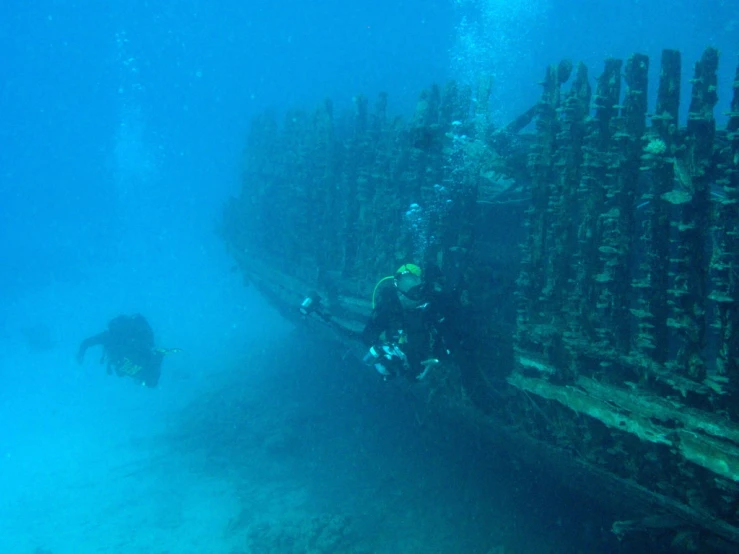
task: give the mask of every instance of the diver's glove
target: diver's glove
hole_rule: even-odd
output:
[[[363,359],[364,363],[373,366],[377,372],[386,379],[393,377],[400,373],[403,368],[408,366],[408,361],[404,352],[399,348],[397,344],[382,344],[370,347],[368,352]]]

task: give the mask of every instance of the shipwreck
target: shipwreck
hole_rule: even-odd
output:
[[[600,501],[627,504],[634,518],[614,522],[612,531],[620,536],[672,528],[675,535],[695,532],[706,550],[735,551],[739,544],[739,70],[728,88],[733,94],[717,117],[719,52],[709,47],[693,67],[687,118],[681,111],[682,55],[672,50],[663,51],[656,94],[648,94],[649,57],[637,53],[627,60],[609,59],[592,87],[586,66],[565,61],[545,71],[540,102],[505,126],[493,126],[488,108],[492,82],[483,77],[474,90],[452,82],[423,91],[411,118],[390,117],[386,94],[371,103],[363,96],[354,97],[352,114],[335,116],[328,100],[311,113],[290,111],[281,122],[268,113],[254,119],[247,142],[243,190],[225,206],[221,233],[245,278],[286,316],[362,353],[357,337],[370,312],[373,286],[407,260],[435,264],[459,286],[478,345],[479,384],[494,399],[482,410],[449,367],[418,386],[438,410],[462,425],[474,425],[494,440],[504,438],[524,461],[545,459],[553,476],[599,495]],[[321,300],[319,310],[299,310],[306,296]]]

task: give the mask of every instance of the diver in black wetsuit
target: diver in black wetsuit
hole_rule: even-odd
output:
[[[413,264],[403,264],[392,277],[388,277],[379,282],[373,297],[373,310],[361,337],[370,350],[365,359],[386,379],[400,375],[411,380],[422,380],[429,370],[441,361],[453,356],[460,366],[473,364],[474,360],[462,359],[474,354],[466,340],[464,322],[460,321],[461,306],[453,291],[438,290],[428,281],[423,279],[421,268]],[[392,285],[386,285],[377,290],[382,284],[392,278]]]
[[[419,380],[424,377],[427,370],[449,354],[445,346],[445,337],[440,326],[445,319],[438,302],[432,302],[421,278],[421,269],[413,264],[405,264],[391,277],[385,278],[378,283],[373,294],[373,311],[362,333],[362,340],[370,349],[364,360],[373,366],[378,373],[386,380],[398,376],[402,376],[410,380]],[[392,285],[383,284],[391,279]]]
[[[102,355],[100,364],[107,360],[107,374],[115,374],[119,376],[128,376],[139,382],[143,386],[152,388],[157,386],[160,376],[163,357],[168,351],[156,348],[152,329],[148,322],[142,315],[137,314],[132,316],[120,315],[109,322],[107,330],[86,339],[80,344],[77,356],[78,363],[83,363],[85,352],[89,347],[98,345],[102,346]]]
[[[373,295],[373,310],[362,334],[362,340],[370,348],[363,361],[371,366],[387,380],[397,376],[402,376],[412,381],[421,381],[436,364],[451,358],[460,371],[461,383],[472,402],[483,411],[490,411],[492,399],[489,386],[479,366],[477,358],[478,344],[470,316],[460,300],[460,288],[446,289],[436,282],[433,275],[424,275],[421,268],[413,264],[403,264],[393,276],[383,278],[376,286]],[[427,274],[439,273],[437,268],[427,268]],[[392,284],[384,284],[391,280]]]

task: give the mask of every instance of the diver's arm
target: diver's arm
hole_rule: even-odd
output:
[[[361,340],[367,346],[371,346],[377,344],[383,332],[385,332],[389,326],[392,319],[392,308],[393,300],[398,301],[394,298],[395,292],[387,286],[379,291],[377,303],[373,308],[372,312],[361,334]]]
[[[82,363],[87,349],[92,346],[100,345],[104,345],[107,341],[109,334],[107,330],[103,332],[83,340],[79,347],[77,354],[77,362]]]
[[[385,323],[386,318],[383,310],[374,309],[361,334],[361,341],[367,346],[371,346],[377,343],[386,326]]]

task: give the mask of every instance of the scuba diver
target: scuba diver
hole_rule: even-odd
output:
[[[411,380],[422,380],[431,368],[450,356],[459,341],[452,319],[458,309],[453,295],[433,286],[429,279],[424,279],[421,267],[409,263],[401,266],[393,276],[385,277],[378,282],[373,292],[373,310],[362,334],[362,340],[370,348],[363,361],[373,366],[386,381],[399,375]],[[386,283],[392,281],[391,286]]]
[[[474,405],[483,412],[489,412],[495,399],[477,358],[478,344],[472,315],[460,300],[462,275],[446,275],[436,266],[427,267],[425,272],[417,265],[408,263],[401,266],[394,275],[380,279],[373,292],[373,311],[362,333],[362,340],[370,348],[364,358],[365,363],[372,366],[386,381],[399,375],[413,382],[423,380],[435,365],[452,358],[460,372],[461,385]],[[386,283],[392,280],[392,286]]]
[[[440,362],[452,359],[459,370],[461,384],[472,403],[484,412],[490,412],[494,399],[488,381],[477,360],[479,341],[474,314],[461,300],[464,276],[464,263],[460,261],[444,272],[434,264],[423,270],[417,264],[405,263],[392,275],[383,278],[375,285],[372,296],[372,312],[361,333],[346,329],[344,325],[334,322],[332,314],[323,304],[321,297],[315,293],[305,298],[300,306],[300,312],[304,318],[320,321],[352,339],[361,340],[368,349],[363,359],[364,363],[374,368],[386,381],[400,376],[412,382],[422,381]]]
[[[162,361],[165,354],[178,351],[178,349],[167,350],[156,348],[153,331],[147,320],[140,314],[130,316],[121,315],[111,320],[108,324],[108,329],[86,339],[80,344],[77,356],[78,363],[83,363],[85,352],[89,347],[98,345],[102,346],[101,364],[107,360],[107,371],[109,375],[114,373],[119,376],[129,376],[142,385],[151,388],[156,387],[160,378]]]

